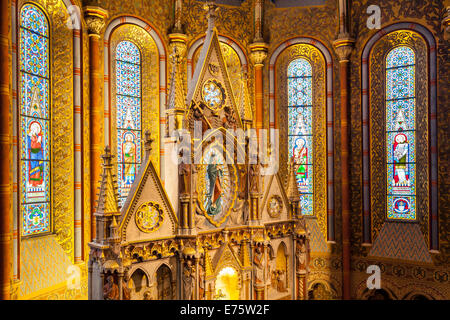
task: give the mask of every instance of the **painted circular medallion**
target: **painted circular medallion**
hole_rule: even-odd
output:
[[[280,216],[282,208],[282,202],[278,195],[273,195],[269,200],[267,204],[267,210],[271,218],[277,218]]]
[[[146,202],[141,205],[138,209],[135,215],[135,220],[136,224],[140,230],[146,233],[150,233],[155,231],[159,229],[162,224],[163,220],[163,211],[159,204],[154,202]]]

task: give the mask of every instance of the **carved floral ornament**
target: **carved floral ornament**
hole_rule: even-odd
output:
[[[150,201],[142,204],[138,209],[135,215],[135,221],[138,228],[142,231],[146,233],[150,233],[156,231],[161,227],[163,220],[164,215],[163,210],[159,204],[155,202]]]
[[[269,200],[267,203],[267,211],[271,218],[277,218],[280,216],[283,206],[281,199],[278,195],[273,195]]]

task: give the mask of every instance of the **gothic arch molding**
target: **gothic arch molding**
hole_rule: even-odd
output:
[[[326,170],[326,182],[327,186],[326,205],[326,217],[322,218],[327,220],[321,228],[326,228],[326,237],[329,242],[335,240],[334,219],[334,151],[333,128],[334,124],[333,115],[333,61],[329,49],[320,41],[312,38],[304,37],[300,37],[287,40],[278,45],[271,55],[269,62],[269,128],[281,128],[280,124],[278,124],[276,114],[278,114],[277,105],[277,97],[275,93],[277,90],[276,72],[278,60],[284,52],[293,46],[302,44],[311,46],[320,52],[325,62],[325,74],[324,83],[326,99],[325,104],[325,112],[326,130],[323,134],[325,137],[326,156],[324,170]],[[276,142],[272,136],[271,139],[272,145]]]
[[[437,95],[436,42],[432,33],[425,27],[419,24],[410,22],[402,22],[389,25],[381,29],[370,38],[365,45],[361,57],[361,69],[362,129],[362,136],[363,194],[363,243],[372,243],[372,228],[371,188],[370,167],[371,163],[370,103],[370,92],[371,84],[369,80],[369,64],[370,56],[376,44],[385,36],[394,32],[402,30],[414,32],[418,34],[423,38],[427,45],[428,65],[427,76],[429,77],[428,90],[428,117],[429,173],[429,179],[428,183],[430,192],[429,201],[429,228],[430,238],[429,248],[432,250],[438,250],[439,245],[438,240],[439,235],[438,224],[437,163]]]

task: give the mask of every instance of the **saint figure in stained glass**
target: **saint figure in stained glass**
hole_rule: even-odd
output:
[[[406,135],[400,133],[395,136],[395,141],[393,146],[394,158],[394,177],[393,186],[409,186],[409,180],[407,167],[408,165],[408,143]]]
[[[136,146],[134,142],[134,136],[130,131],[124,134],[123,156],[124,162],[124,174],[123,179],[128,187],[131,187],[131,185],[134,181],[136,173],[136,165],[135,167],[136,159]]]
[[[38,121],[31,121],[29,128],[28,140],[29,160],[29,183],[32,187],[36,187],[42,185],[43,181],[43,174],[44,168],[43,159],[43,146],[42,127]]]

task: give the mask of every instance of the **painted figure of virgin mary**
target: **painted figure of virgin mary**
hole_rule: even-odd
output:
[[[222,170],[219,166],[216,154],[212,152],[210,162],[207,167],[207,179],[209,187],[208,189],[206,209],[207,214],[212,215],[216,215],[221,212],[222,206],[222,187],[221,180],[223,176]]]
[[[40,123],[36,121],[30,123],[28,136],[27,137],[28,142],[29,158],[29,184],[34,187],[42,185],[43,181],[43,173],[44,169],[43,158],[43,140],[42,129]]]

